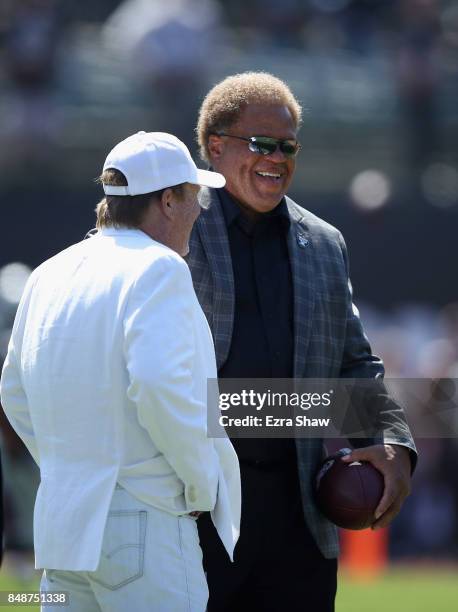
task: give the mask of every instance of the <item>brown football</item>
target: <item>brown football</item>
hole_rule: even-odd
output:
[[[316,502],[321,512],[332,522],[338,526],[347,529],[358,530],[370,527],[375,520],[374,513],[383,494],[384,486],[384,480],[382,474],[369,462],[353,462],[348,464],[341,461],[341,455],[327,457],[318,473],[316,483]]]

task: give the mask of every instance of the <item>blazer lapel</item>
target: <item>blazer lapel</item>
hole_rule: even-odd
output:
[[[296,379],[304,376],[307,349],[311,331],[315,296],[314,263],[314,250],[310,234],[307,227],[300,223],[303,217],[292,201],[287,196],[286,200],[291,221],[288,237],[288,246],[294,290],[294,370],[293,374]]]
[[[210,269],[213,282],[213,321],[212,330],[214,337],[218,370],[223,365],[227,358],[231,342],[234,317],[234,282],[230,249],[225,221],[220,202],[215,190],[202,188],[199,197],[204,207],[208,206],[208,210],[202,211],[196,223],[197,229],[200,236]]]

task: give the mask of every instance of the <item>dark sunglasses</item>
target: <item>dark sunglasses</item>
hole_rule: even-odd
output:
[[[249,143],[248,148],[254,153],[266,156],[267,155],[275,153],[278,148],[286,157],[290,158],[295,157],[301,148],[300,143],[293,139],[284,140],[261,136],[244,137],[240,136],[232,135],[223,132],[219,132],[214,135],[234,138],[245,141]]]

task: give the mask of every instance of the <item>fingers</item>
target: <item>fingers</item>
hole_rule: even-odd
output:
[[[380,501],[376,509],[374,514],[376,520],[380,519],[395,503],[399,496],[396,490],[389,483],[385,477],[385,485],[384,492]]]
[[[403,503],[399,501],[397,501],[391,505],[385,512],[385,513],[381,515],[379,519],[374,522],[371,527],[372,530],[377,530],[382,528],[387,527],[400,511],[402,504]]]
[[[341,460],[346,463],[350,463],[354,461],[368,461],[371,463],[381,471],[384,471],[383,466],[386,461],[392,461],[395,457],[394,449],[388,445],[382,445],[381,444],[352,450],[350,454],[345,455]]]
[[[350,451],[352,452],[341,457],[341,460],[345,462],[346,463],[350,463],[354,461],[359,461],[366,460],[362,451],[362,449],[357,449]]]
[[[387,526],[396,516],[399,512],[405,499],[410,494],[410,484],[398,475],[388,474],[384,474],[385,486],[384,493],[374,514],[376,519],[371,528],[376,529]]]
[[[373,526],[385,527],[391,522],[400,511],[405,499],[410,493],[410,481],[407,481],[399,475],[395,476],[385,477],[385,490],[381,500],[375,512],[376,521]]]

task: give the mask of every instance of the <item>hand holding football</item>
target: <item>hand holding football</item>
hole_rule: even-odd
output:
[[[340,451],[335,455],[327,458],[318,473],[316,484],[316,502],[321,512],[332,522],[342,528],[358,530],[370,527],[375,521],[374,513],[382,497],[384,489],[384,480],[382,475],[370,462],[359,462],[345,463],[340,459],[346,452]]]

